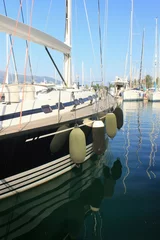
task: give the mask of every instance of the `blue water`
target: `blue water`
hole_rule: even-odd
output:
[[[94,220],[93,214],[88,217],[88,223],[86,219],[85,221],[88,227],[87,231],[83,227],[83,232],[78,239],[102,239],[114,240],[121,239],[125,240],[134,239],[159,239],[160,229],[160,103],[131,102],[127,103],[123,103],[122,107],[124,114],[124,124],[121,130],[117,132],[117,134],[115,138],[109,142],[108,150],[105,156],[106,164],[111,167],[114,161],[118,157],[120,158],[122,166],[122,174],[120,179],[116,181],[113,196],[109,198],[104,198],[101,204],[99,212],[101,216],[97,215],[97,221]]]

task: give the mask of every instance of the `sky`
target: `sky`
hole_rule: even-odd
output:
[[[124,76],[125,61],[128,48],[130,24],[131,4],[131,0],[100,0],[100,18],[101,24],[102,44],[104,80],[106,84],[115,80],[115,76]],[[83,0],[72,0],[72,61],[74,76],[78,76],[81,81],[82,67],[82,61],[84,64],[84,76],[86,85],[91,81],[101,81],[101,76],[100,71],[101,67],[100,62],[100,47],[98,21],[98,0],[85,0],[88,14],[92,37],[94,51],[93,51],[89,33]],[[153,77],[153,67],[155,43],[155,19],[157,16],[160,20],[160,0],[134,0],[133,35],[133,48],[132,52],[133,70],[138,74],[140,62],[140,58],[143,28],[145,28],[145,38],[144,51],[143,70],[144,74],[151,74]],[[65,10],[65,0],[34,0],[32,20],[32,26],[51,35],[64,42]],[[31,42],[29,51],[31,59],[33,75],[47,76],[59,78],[43,46],[39,46]],[[23,74],[25,66],[25,41],[15,37],[14,48],[18,72]],[[6,37],[4,33],[0,33],[0,71],[6,70]],[[19,4],[19,0],[5,0],[8,16],[12,18],[17,19]],[[31,8],[32,0],[23,0],[23,10],[25,23],[29,23],[29,17]],[[51,50],[52,55],[61,72],[63,72],[63,54]],[[0,1],[0,14],[5,14],[4,10],[3,1]],[[9,70],[13,72],[13,64],[10,60]],[[128,60],[127,74],[129,75],[129,58]],[[50,14],[48,14],[50,5]],[[20,16],[20,21],[23,20]],[[160,29],[160,24],[158,30]],[[29,67],[28,72],[29,75]]]

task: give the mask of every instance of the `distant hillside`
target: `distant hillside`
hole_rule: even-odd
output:
[[[55,79],[50,77],[44,76],[36,76],[35,74],[34,78],[34,81],[38,83],[44,82],[45,81],[47,83],[53,83],[57,82],[55,83],[59,84],[62,82],[58,80],[56,82]],[[9,83],[15,82],[14,81],[15,77],[14,74],[10,74],[9,72]],[[19,73],[18,78],[19,83],[23,83],[24,81],[24,75],[20,74]],[[2,83],[4,79],[5,73],[6,72],[0,72],[0,83]],[[26,80],[27,82],[31,82],[32,80],[30,76],[26,76]]]

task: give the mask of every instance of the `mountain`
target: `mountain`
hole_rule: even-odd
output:
[[[62,82],[58,80],[55,80],[54,78],[46,76],[38,76],[34,75],[33,77],[35,82],[38,83],[44,82],[49,83],[55,83],[56,81],[56,84],[60,84]],[[9,74],[9,78],[8,76],[9,82],[9,83],[13,83],[15,78],[14,74],[10,73]],[[5,75],[5,73],[6,72],[2,71],[0,73],[0,83],[3,83]],[[24,81],[24,75],[20,74],[18,74],[18,79],[19,83],[23,83]],[[31,76],[26,76],[26,82],[31,83],[32,81],[32,80]]]

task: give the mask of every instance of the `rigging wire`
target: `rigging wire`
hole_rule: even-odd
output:
[[[103,66],[102,51],[102,45],[101,32],[100,17],[100,4],[99,0],[98,1],[98,16],[99,30],[99,35],[100,49],[100,61],[101,67],[100,65],[101,72],[101,76],[102,82],[104,85],[103,78]]]
[[[28,25],[29,21],[28,18],[29,20],[28,13],[28,0],[26,0],[26,22]]]
[[[141,57],[140,65],[139,78],[139,86],[141,89],[142,85],[142,73],[143,63],[144,49],[144,40],[145,28],[143,31],[142,42]]]
[[[68,85],[66,83],[58,68],[51,55],[47,47],[45,47],[45,49],[49,56],[56,69],[62,80],[66,87]]]
[[[45,26],[44,30],[45,28],[45,32],[46,31],[48,24],[49,17],[52,5],[52,0],[50,0],[50,3],[47,16]]]
[[[105,52],[105,44],[107,43],[107,39],[108,23],[108,0],[106,0],[105,3],[105,8],[104,21],[103,40],[102,52],[103,54],[103,66],[107,65],[106,64],[106,54],[104,54]],[[106,78],[106,68],[103,68],[103,76],[105,80]]]
[[[26,54],[25,59],[24,74],[24,82],[22,90],[22,98],[21,105],[20,116],[19,127],[21,127],[22,118],[22,114],[24,99],[24,93],[26,82],[26,77],[27,65],[29,54],[29,50],[27,46],[26,49]],[[32,0],[31,10],[30,15],[30,20],[28,32],[28,41],[30,41],[30,35],[32,22],[33,8],[34,4],[34,0]],[[20,2],[20,6],[22,7],[22,5]]]
[[[87,1],[83,0],[85,12],[87,21],[88,29],[91,43],[93,55],[95,63],[96,65],[96,60],[94,47],[93,42],[91,31],[89,20],[88,15],[86,4],[86,2]]]
[[[30,71],[32,80],[32,85],[34,82],[34,80],[32,70],[31,61],[29,51],[28,53],[28,58]],[[23,24],[24,22],[24,18],[23,11],[22,7],[21,8],[21,13]],[[26,47],[29,48],[27,39],[25,42],[26,42]],[[19,0],[20,4],[22,6],[22,1],[20,0]]]
[[[50,0],[50,4],[48,10],[47,17],[46,18],[46,22],[44,28],[44,33],[46,30],[48,25],[48,21],[49,19],[50,13],[52,6],[52,0]],[[35,73],[37,73],[40,61],[40,60],[39,56],[37,61]],[[44,47],[45,47],[45,46],[44,45]]]
[[[8,69],[10,60],[12,53],[12,51],[14,43],[14,38],[13,38],[11,43],[10,52],[8,57],[8,61],[7,64],[4,78],[2,86],[1,93],[3,93],[3,91],[5,84],[7,76]],[[16,23],[13,33],[13,37],[16,33],[17,27],[18,27],[18,23],[20,15],[20,11],[21,5],[20,6],[18,12]]]
[[[125,60],[124,71],[124,80],[127,79],[127,74],[128,60],[129,51],[130,41],[130,31],[129,29],[128,38],[128,43],[126,56]]]
[[[18,83],[18,73],[17,69],[15,56],[13,47],[13,43],[11,35],[9,34],[10,43],[12,47],[11,46],[11,50],[13,58],[13,59],[15,70],[16,78]],[[7,11],[5,0],[3,0],[4,9],[6,17],[8,16]]]

